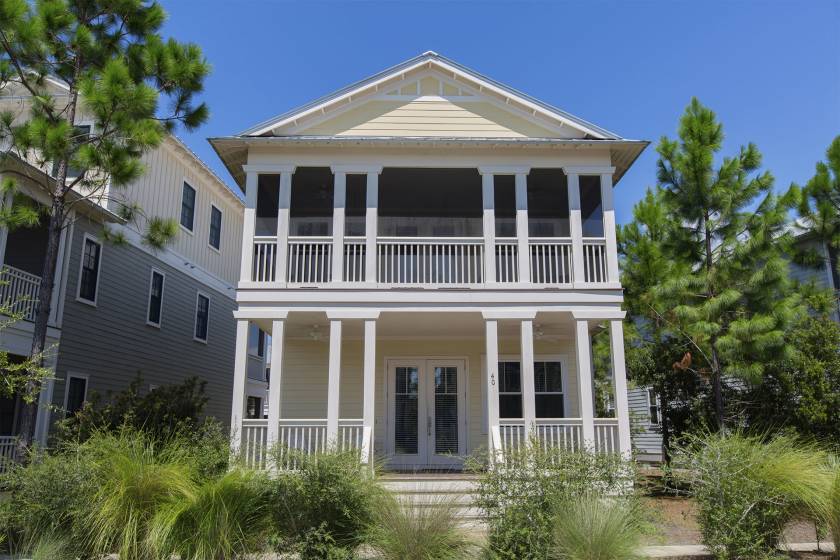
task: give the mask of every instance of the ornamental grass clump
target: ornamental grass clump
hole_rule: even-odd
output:
[[[382,560],[463,560],[472,556],[479,549],[459,524],[456,504],[449,500],[439,499],[416,504],[409,501],[402,501],[389,494],[383,496],[377,504],[375,515],[368,531],[368,545],[374,553],[376,558]]]
[[[692,494],[698,505],[698,517],[704,543],[716,559],[759,559],[776,557],[785,525],[799,516],[813,516],[813,512],[823,511],[828,485],[827,455],[816,446],[787,436],[777,436],[769,439],[734,433],[707,435],[696,438],[680,453],[676,464],[690,486]]]
[[[830,458],[829,467],[831,471],[830,478],[830,486],[828,494],[826,513],[826,525],[832,535],[834,547],[834,558],[840,560],[840,457],[834,456]]]
[[[644,515],[637,500],[605,497],[597,495],[582,495],[565,499],[558,505],[553,528],[553,544],[549,552],[549,560],[631,560],[639,558],[638,553],[644,528]]]

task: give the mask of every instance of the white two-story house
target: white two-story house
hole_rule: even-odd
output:
[[[510,88],[435,53],[431,51],[230,137],[209,140],[244,193],[246,201],[240,277],[237,288],[237,329],[232,416],[234,443],[253,463],[262,461],[264,448],[278,444],[314,452],[330,445],[359,447],[365,459],[376,453],[396,468],[448,468],[459,465],[465,455],[482,448],[500,452],[523,443],[530,433],[546,444],[628,453],[630,442],[622,328],[621,296],[612,190],[648,142],[629,140]],[[249,321],[271,334],[271,370],[267,419],[245,420]],[[594,417],[591,334],[598,328],[610,329],[616,418]]]

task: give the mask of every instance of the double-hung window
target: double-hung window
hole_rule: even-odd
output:
[[[522,394],[521,370],[519,361],[506,361],[498,363],[499,373],[499,418],[522,418],[523,414]]]
[[[199,292],[197,296],[194,333],[194,339],[203,342],[207,342],[208,337],[209,315],[209,311],[210,301],[209,297]]]
[[[535,412],[536,418],[565,418],[564,395],[562,373],[562,361],[534,361],[534,378]],[[520,361],[507,360],[498,362],[499,380],[499,418],[523,418],[523,385]]]
[[[196,201],[196,190],[184,181],[182,191],[182,198],[180,222],[181,226],[190,232],[192,232],[194,228],[195,205]]]
[[[220,250],[222,225],[222,211],[214,205],[211,205],[210,216],[209,239],[209,245],[216,250]]]
[[[156,269],[152,269],[150,279],[149,296],[147,316],[147,323],[153,326],[160,327],[161,323],[164,282],[164,274]]]
[[[92,238],[86,235],[82,247],[81,265],[78,286],[78,299],[88,303],[95,304],[97,297],[102,245]]]
[[[65,414],[67,418],[74,416],[82,407],[86,401],[87,387],[87,377],[68,375],[65,400]]]
[[[649,420],[649,425],[659,425],[661,416],[660,411],[660,405],[658,397],[653,389],[649,388],[647,391],[648,402]]]

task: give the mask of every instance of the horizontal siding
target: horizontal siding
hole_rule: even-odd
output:
[[[375,447],[380,450],[384,449],[384,442],[387,412],[385,395],[386,381],[386,359],[408,357],[439,357],[467,358],[468,449],[472,451],[486,445],[486,433],[483,420],[486,410],[483,400],[482,369],[483,341],[474,339],[452,340],[426,340],[408,341],[383,339],[377,341],[375,403]],[[285,344],[281,386],[281,417],[286,418],[326,418],[327,408],[329,343],[326,336],[322,341],[290,339]],[[340,418],[361,418],[363,393],[363,342],[359,339],[349,339],[342,342],[342,364],[340,387]],[[535,352],[537,356],[549,354],[565,354],[567,363],[566,390],[569,395],[570,410],[567,416],[577,416],[579,412],[578,386],[574,363],[573,345],[566,342],[549,344],[543,341],[535,341]],[[500,354],[518,355],[518,341],[501,340]]]
[[[646,394],[647,388],[634,388],[628,390],[628,403],[630,412],[632,427],[631,431],[634,450],[638,453],[645,454],[660,455],[662,448],[662,437],[658,427],[650,425],[649,418],[648,400]]]
[[[334,118],[301,131],[301,134],[323,135],[418,136],[499,137],[558,137],[557,133],[544,128],[486,102],[439,100],[389,101],[371,101]]]
[[[151,255],[134,246],[105,245],[102,251],[101,268],[96,308],[76,300],[80,256],[84,232],[98,234],[100,226],[80,219],[74,226],[68,271],[66,303],[64,307],[61,342],[59,346],[54,404],[62,407],[65,393],[65,380],[68,373],[89,375],[89,392],[94,391],[103,397],[123,389],[140,373],[145,387],[178,383],[191,376],[197,376],[207,381],[206,394],[209,398],[206,414],[217,417],[223,424],[229,424],[235,335],[235,322],[231,316],[236,304],[231,298],[207,288],[194,279],[163,264]],[[154,266],[165,273],[161,329],[146,325],[150,269]],[[211,298],[208,343],[204,344],[193,340],[196,293],[200,290]]]

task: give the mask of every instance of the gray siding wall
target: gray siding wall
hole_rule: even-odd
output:
[[[640,387],[628,389],[628,402],[631,419],[631,438],[634,451],[643,458],[661,460],[662,448],[662,437],[658,427],[650,424],[647,394],[647,388]]]
[[[191,375],[207,380],[206,395],[210,398],[205,413],[216,417],[225,425],[229,424],[233,374],[235,338],[234,300],[166,264],[138,247],[103,243],[96,307],[76,300],[83,238],[86,232],[101,240],[101,226],[82,217],[75,223],[68,262],[67,284],[53,402],[56,406],[63,407],[67,373],[89,375],[88,396],[93,390],[106,399],[109,393],[123,390],[140,372],[145,390],[151,385],[161,386],[180,382]],[[161,328],[146,325],[150,272],[153,266],[165,274]],[[196,297],[198,290],[210,297],[210,313],[207,345],[193,340]]]

